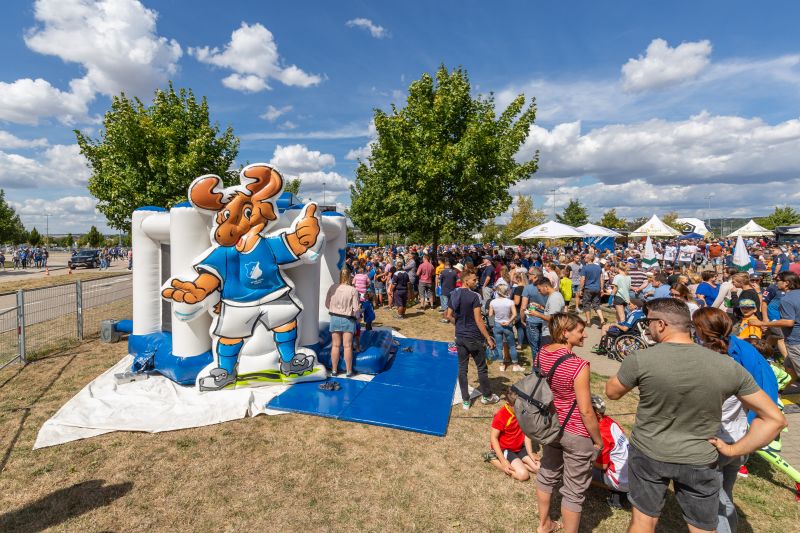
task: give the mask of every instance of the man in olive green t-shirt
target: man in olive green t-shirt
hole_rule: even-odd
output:
[[[645,322],[649,332],[658,345],[629,355],[623,362],[617,375],[606,383],[606,395],[613,400],[619,399],[635,387],[639,388],[640,399],[630,441],[629,458],[629,496],[633,509],[629,532],[654,532],[664,502],[667,486],[674,480],[676,497],[691,531],[712,531],[716,529],[720,486],[716,466],[719,455],[734,456],[749,454],[770,442],[786,425],[785,417],[744,368],[731,358],[694,344],[690,332],[691,321],[688,307],[684,302],[671,298],[658,298],[648,302]],[[737,396],[744,406],[758,414],[747,434],[735,444],[727,444],[714,437],[721,424],[721,404],[730,396]]]

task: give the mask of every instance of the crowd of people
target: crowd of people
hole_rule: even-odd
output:
[[[34,247],[30,246],[21,246],[14,248],[9,248],[4,250],[0,249],[0,269],[7,269],[6,263],[15,270],[21,269],[38,268],[46,268],[49,257],[49,251],[43,246]]]
[[[459,364],[458,382],[465,410],[472,406],[467,374],[470,359],[476,366],[481,403],[490,404],[501,401],[488,380],[487,358],[500,359],[500,371],[530,373],[520,358],[524,346],[531,349],[531,370],[548,376],[562,433],[558,442],[541,447],[524,434],[516,420],[514,390],[501,391],[506,401],[493,418],[486,461],[516,480],[535,478],[540,517],[537,531],[577,531],[586,491],[593,482],[612,491],[607,501],[613,506],[632,505],[631,531],[654,531],[670,480],[691,531],[736,531],[737,518],[733,503],[733,486],[738,476],[747,476],[746,461],[751,452],[767,457],[779,450],[779,435],[786,425],[778,395],[800,372],[800,246],[754,240],[746,242],[751,261],[748,270],[733,264],[733,240],[656,242],[656,264],[644,264],[644,242],[630,241],[607,250],[580,243],[560,247],[532,246],[499,247],[474,245],[350,248],[346,270],[359,279],[357,292],[376,306],[391,307],[399,320],[416,300],[421,310],[435,309],[454,325]],[[575,354],[592,324],[599,328],[605,340],[637,329],[647,349],[625,352],[619,373],[607,381],[606,397],[613,402],[638,387],[637,417],[630,438],[606,412],[606,400],[590,393],[588,361]],[[561,484],[561,523],[549,517],[552,492]],[[786,470],[800,486],[800,475],[790,465]],[[604,354],[607,343],[601,342],[593,351]],[[603,309],[613,310],[614,320],[607,320]]]

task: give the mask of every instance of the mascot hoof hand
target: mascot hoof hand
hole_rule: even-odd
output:
[[[300,376],[306,372],[313,369],[314,365],[314,358],[315,357],[301,354],[297,354],[293,360],[289,362],[280,361],[280,372],[287,377],[293,374]]]
[[[210,371],[208,376],[201,377],[199,381],[199,387],[201,392],[208,391],[214,391],[221,390],[229,386],[235,385],[236,381],[236,374],[230,374],[225,370],[221,368],[215,368]]]

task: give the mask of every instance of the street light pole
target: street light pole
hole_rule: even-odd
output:
[[[326,199],[326,191],[325,186],[326,188],[326,183],[324,180],[322,184],[323,186],[323,205],[325,205],[327,204]]]
[[[714,195],[713,191],[710,193],[704,197],[708,202],[707,213],[706,212],[707,223],[709,227],[710,225],[710,203],[711,199]]]
[[[553,217],[555,220],[556,214],[556,198],[557,190],[558,189],[554,188],[549,191],[552,193],[553,197]]]

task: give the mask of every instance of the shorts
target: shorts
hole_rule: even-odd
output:
[[[405,291],[399,291],[395,290],[393,293],[393,298],[392,302],[393,306],[398,307],[406,307],[407,302],[408,298],[408,293]]]
[[[300,313],[302,308],[292,295],[287,293],[279,298],[270,302],[258,305],[246,306],[232,305],[223,301],[221,306],[220,313],[216,320],[214,335],[230,339],[245,338],[252,336],[256,326],[260,321],[269,331],[282,326],[294,320]]]
[[[601,297],[599,291],[588,290],[584,290],[582,294],[581,302],[581,306],[593,310],[599,310],[601,303]]]
[[[355,333],[356,329],[356,322],[355,318],[349,318],[335,315],[331,315],[330,320],[329,331],[332,332],[351,333]]]
[[[722,265],[723,263],[723,258],[721,257],[713,257],[715,258],[711,258],[711,261],[712,265],[717,266]]]
[[[520,450],[515,452],[507,449],[502,450],[504,456],[509,463],[513,462],[516,458],[521,460],[528,456],[527,448],[524,446]],[[487,462],[498,459],[496,453],[492,448],[483,456]]]
[[[626,306],[629,304],[624,299],[618,296],[614,296],[613,299],[613,305],[616,306]]]
[[[800,374],[800,344],[792,344],[786,343],[786,346],[788,355],[784,362],[784,367],[789,368],[793,368],[796,373]]]
[[[659,517],[665,502],[667,488],[672,480],[676,498],[683,512],[685,522],[702,530],[715,530],[717,526],[719,503],[719,493],[721,486],[716,463],[707,465],[691,465],[663,462],[650,458],[631,444],[629,448],[628,472],[629,476],[629,501],[637,510],[650,517]]]
[[[385,285],[383,282],[375,282],[374,285],[375,294],[378,295],[384,295],[386,294],[386,290]]]
[[[433,295],[432,284],[428,283],[420,282],[419,287],[420,297],[423,299],[432,299]]]

